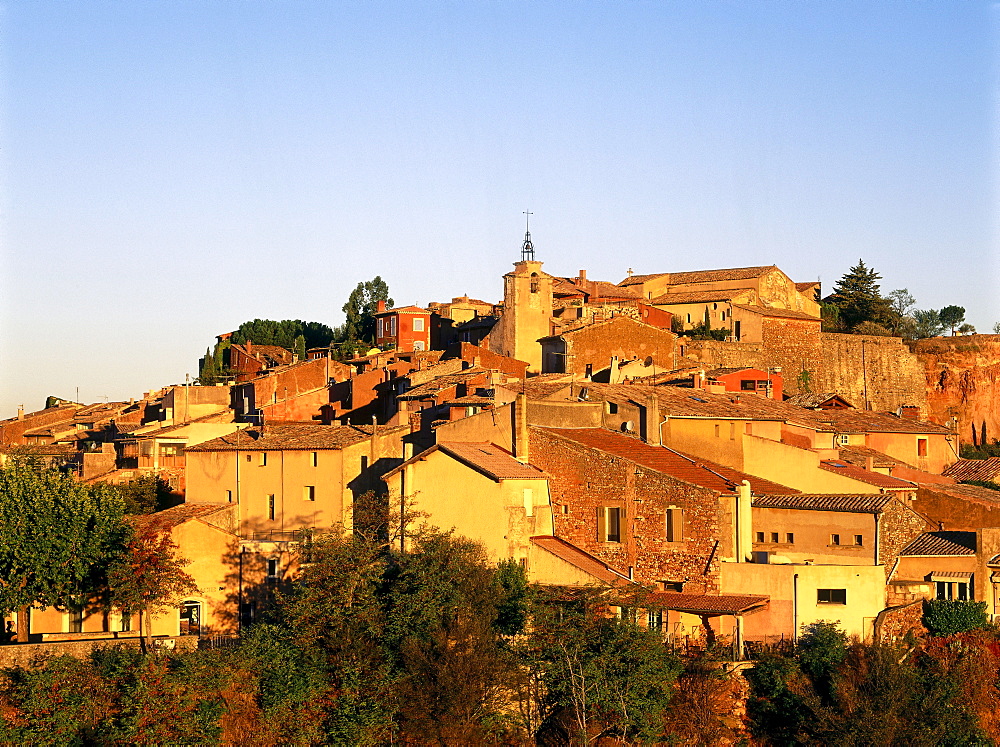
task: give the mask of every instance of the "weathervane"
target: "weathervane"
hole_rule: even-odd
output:
[[[522,261],[534,261],[534,248],[531,240],[529,227],[530,215],[533,214],[529,209],[525,211],[523,211],[526,216],[526,232],[521,252],[522,256]]]

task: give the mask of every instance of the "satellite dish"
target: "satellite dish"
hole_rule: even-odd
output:
[[[622,423],[621,429],[625,432],[632,432],[634,429],[634,425],[633,421],[629,420]]]

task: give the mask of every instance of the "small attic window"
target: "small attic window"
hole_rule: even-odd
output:
[[[705,403],[708,401],[701,398],[693,396],[689,396],[689,398],[695,401],[703,403]]]

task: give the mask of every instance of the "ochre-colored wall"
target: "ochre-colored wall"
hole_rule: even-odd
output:
[[[798,563],[811,560],[819,564],[854,565],[875,565],[875,520],[872,514],[808,510],[753,508],[754,550],[772,552]],[[831,534],[840,534],[840,543],[838,547],[831,544]],[[794,544],[788,544],[785,540],[788,532],[794,533]],[[779,543],[770,542],[772,532],[779,532]],[[756,532],[764,532],[765,541],[761,543],[756,540]],[[862,535],[863,539],[860,546],[854,544],[855,535]]]
[[[870,637],[875,617],[884,608],[885,586],[884,570],[881,566],[845,565],[770,565],[735,563],[722,563],[720,576],[722,593],[769,595],[771,601],[767,610],[745,617],[744,634],[748,640],[773,640],[779,637],[792,638],[795,629],[796,607],[798,627],[822,620],[839,622],[846,633],[864,639]],[[846,589],[847,605],[817,603],[817,589]]]

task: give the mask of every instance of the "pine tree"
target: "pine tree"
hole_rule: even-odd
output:
[[[892,328],[897,315],[890,301],[881,295],[879,281],[881,277],[876,271],[867,267],[859,258],[859,264],[846,273],[834,287],[834,291],[825,301],[838,307],[839,317],[846,331],[853,330],[858,324],[868,321]]]

